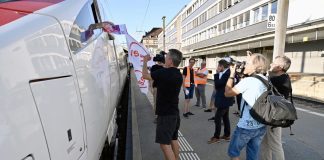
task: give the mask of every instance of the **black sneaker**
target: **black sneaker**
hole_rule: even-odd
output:
[[[183,116],[186,118],[188,118],[188,113],[184,113]]]
[[[211,109],[208,109],[204,110],[204,112],[212,112],[212,110]]]
[[[187,112],[188,115],[195,115],[191,112]]]
[[[200,107],[200,105],[196,104],[193,106]]]

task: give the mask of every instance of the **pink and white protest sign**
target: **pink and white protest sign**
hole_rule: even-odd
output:
[[[126,40],[128,48],[128,58],[129,62],[133,64],[134,69],[137,80],[137,84],[139,85],[141,92],[147,94],[149,85],[148,80],[143,79],[142,77],[143,57],[148,54],[150,54],[148,50],[140,43],[138,42],[131,36],[127,33],[126,26],[124,25],[115,25],[108,29],[110,31],[109,32],[117,34],[123,34],[126,36]],[[154,63],[152,60],[148,62],[148,66],[150,67],[154,65]]]

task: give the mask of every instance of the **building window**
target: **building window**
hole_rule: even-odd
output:
[[[233,24],[233,29],[236,30],[237,28],[237,17],[234,17],[233,19],[233,23],[232,26]]]
[[[210,36],[215,37],[217,33],[217,26],[214,26],[212,29],[212,35]]]
[[[239,23],[238,21],[239,28],[242,28],[243,26],[243,14],[242,14],[238,16],[239,20],[238,19]]]
[[[246,26],[250,24],[250,11],[248,11],[244,13],[245,19],[244,21]]]
[[[266,20],[268,16],[268,4],[267,4],[263,6],[262,7],[262,19],[260,20]]]
[[[217,9],[217,4],[215,5],[208,10],[208,19],[209,19],[215,16],[217,12],[216,13]]]
[[[254,10],[254,23],[258,22],[259,21],[260,9],[258,8]]]
[[[223,7],[222,3],[223,5],[222,1],[219,1],[218,5],[219,7],[219,12],[222,12],[223,10],[223,8],[222,5]]]
[[[223,10],[226,10],[227,6],[227,0],[223,0]]]
[[[182,16],[182,20],[183,22],[186,18],[186,13],[183,13]]]
[[[271,3],[271,13],[275,14],[276,12],[277,14],[277,2],[279,1],[275,1]]]
[[[226,32],[227,32],[231,31],[231,27],[230,29],[231,25],[231,20],[230,19],[226,21]]]
[[[226,29],[226,21],[221,24],[222,26],[222,34],[225,33]]]
[[[193,28],[197,27],[198,25],[198,18],[197,18],[193,20]]]
[[[232,5],[232,0],[228,0],[228,7],[229,9]]]

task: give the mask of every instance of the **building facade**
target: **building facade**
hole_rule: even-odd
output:
[[[181,18],[181,13],[185,7],[178,12],[178,14],[171,19],[170,23],[166,26],[165,31],[165,51],[167,51],[170,49],[176,49],[181,50],[182,33],[181,26],[182,19]],[[158,42],[159,46],[157,47],[161,50],[164,50],[163,41],[163,31],[159,34],[158,38]],[[167,16],[166,19],[168,18]]]
[[[159,52],[158,47],[158,35],[162,32],[162,28],[152,28],[152,30],[148,32],[146,32],[146,33],[142,38],[141,42],[149,51],[151,53],[155,54]]]
[[[198,63],[203,60],[207,62],[207,67],[210,71],[211,75],[215,73],[218,60],[225,56],[230,56],[238,61],[242,61],[246,59],[246,51],[249,50],[255,53],[261,53],[271,60],[273,55],[274,35],[274,29],[267,27],[268,19],[268,15],[277,13],[278,0],[192,0],[188,5],[177,14],[181,22],[181,29],[174,32],[181,32],[181,49],[184,54],[183,66],[188,65],[188,58],[193,57],[198,58]],[[292,59],[292,64],[289,72],[297,77],[293,85],[301,84],[307,88],[315,86],[324,89],[324,77],[322,76],[324,72],[324,13],[321,8],[324,4],[324,0],[312,0],[308,1],[302,0],[289,0],[289,6],[285,53],[283,54]],[[324,95],[319,95],[315,90],[311,92],[297,94],[306,96],[311,93],[313,97],[319,97],[324,100]],[[171,31],[166,30],[166,39],[172,36]],[[306,78],[311,76],[313,80]],[[172,26],[171,22],[167,27]]]

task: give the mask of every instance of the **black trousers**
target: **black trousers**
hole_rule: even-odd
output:
[[[218,108],[215,114],[215,130],[214,137],[219,138],[220,138],[221,126],[221,120],[223,120],[224,126],[224,136],[230,136],[230,129],[229,112],[229,108],[220,109]]]

